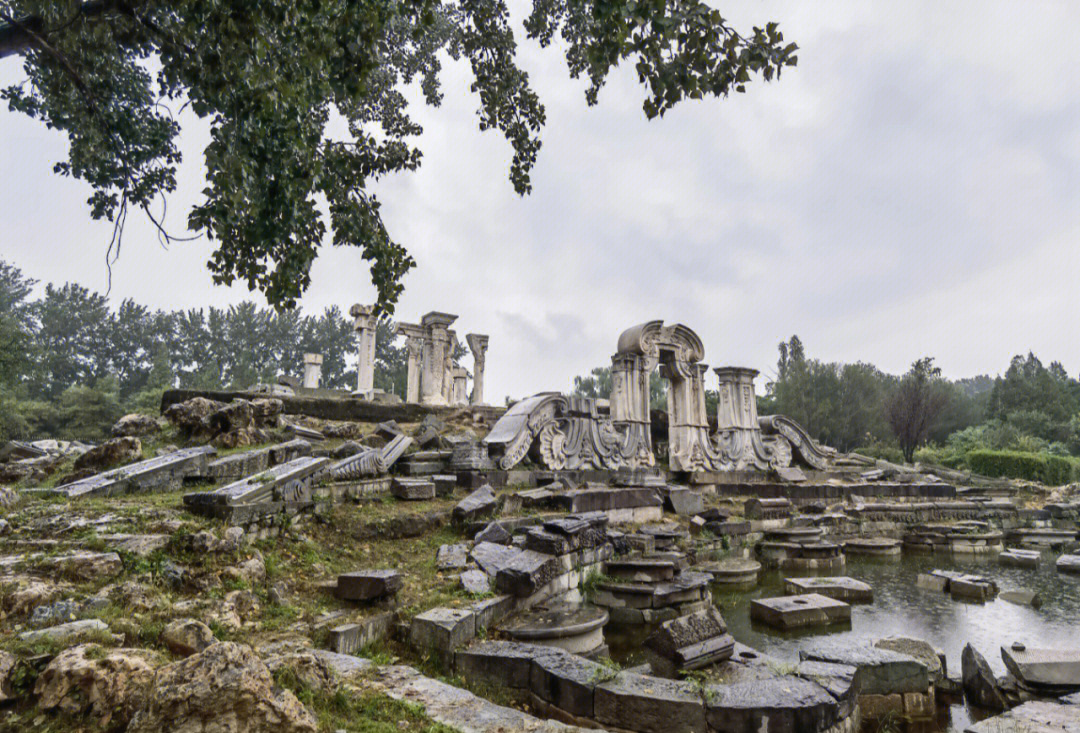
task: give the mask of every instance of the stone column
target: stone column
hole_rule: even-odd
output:
[[[370,394],[374,388],[374,370],[377,318],[374,314],[374,306],[355,304],[350,310],[350,314],[354,319],[354,329],[357,333],[359,357],[357,367],[357,392],[363,395]]]
[[[421,380],[423,351],[425,338],[424,331],[421,326],[412,324],[398,323],[395,328],[395,333],[406,336],[407,360],[407,377],[406,402],[415,404],[420,402],[421,392]]]
[[[466,339],[474,358],[473,381],[473,388],[470,400],[471,405],[484,405],[483,398],[484,374],[486,355],[489,339],[488,335],[474,334],[466,334]]]
[[[318,389],[321,377],[321,368],[323,361],[323,356],[319,354],[306,353],[304,357],[303,387],[307,389]]]
[[[422,354],[420,389],[420,403],[428,405],[448,405],[451,398],[452,382],[449,371],[452,367],[452,348],[457,339],[449,328],[458,316],[443,313],[431,312],[421,318],[421,327],[425,333]]]
[[[452,396],[451,403],[455,405],[463,405],[468,404],[467,395],[467,371],[461,367],[455,367],[451,370],[452,378]]]

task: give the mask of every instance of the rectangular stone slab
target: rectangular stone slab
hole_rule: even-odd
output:
[[[854,684],[860,695],[886,695],[912,693],[925,693],[930,685],[929,671],[925,665],[913,657],[889,650],[869,646],[852,645],[840,647],[824,646],[800,650],[800,659],[807,661],[818,661],[855,667]]]
[[[1019,680],[1030,685],[1058,687],[1075,687],[1080,689],[1080,649],[1045,649],[1037,648],[1018,650],[1006,647],[1001,647],[1001,656],[1007,668]]]
[[[330,462],[328,458],[304,456],[213,491],[184,495],[184,503],[195,512],[204,507],[223,506],[254,503],[271,500],[292,501],[310,500],[312,482],[320,478],[325,474]]]
[[[149,491],[167,491],[179,488],[184,477],[206,475],[209,457],[217,451],[211,445],[184,449],[115,469],[43,492],[73,498],[88,496],[104,496]]]
[[[777,628],[796,628],[808,626],[850,622],[852,610],[848,604],[819,594],[801,595],[751,600],[751,618]]]
[[[815,593],[850,603],[855,602],[864,602],[868,603],[873,601],[873,592],[871,586],[865,583],[846,576],[830,576],[828,577],[805,577],[785,578],[785,589],[789,594],[796,595],[802,593]]]
[[[256,450],[238,453],[220,458],[210,463],[207,468],[207,476],[217,481],[235,481],[267,469],[270,461],[270,454],[268,449]]]

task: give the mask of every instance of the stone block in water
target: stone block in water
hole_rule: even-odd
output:
[[[850,622],[852,610],[848,604],[817,594],[800,595],[751,600],[750,610],[752,619],[774,627],[784,629],[818,625],[825,625]]]

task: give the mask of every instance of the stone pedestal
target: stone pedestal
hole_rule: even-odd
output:
[[[484,397],[483,393],[486,353],[488,346],[489,338],[486,334],[466,334],[466,340],[474,359],[473,378],[473,388],[470,398],[470,405],[484,405]]]
[[[318,389],[321,377],[321,368],[323,361],[323,356],[320,354],[313,354],[309,353],[304,355],[303,387],[307,389]]]
[[[359,355],[357,367],[357,392],[362,395],[371,393],[374,388],[374,370],[377,318],[374,314],[374,306],[355,304],[349,311],[354,320],[354,330],[357,334]]]

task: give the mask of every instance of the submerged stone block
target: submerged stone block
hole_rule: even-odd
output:
[[[777,628],[785,629],[850,622],[852,610],[848,604],[819,594],[800,595],[751,600],[750,610],[752,619]]]
[[[890,650],[866,646],[851,645],[842,647],[821,646],[800,650],[800,659],[846,665],[856,668],[854,683],[860,695],[881,695],[902,694],[910,692],[926,693],[930,685],[929,673],[925,665],[913,657]]]
[[[873,591],[870,585],[846,576],[829,576],[827,577],[801,577],[785,579],[785,590],[792,595],[811,593],[815,593],[850,603],[868,603],[873,601]]]

